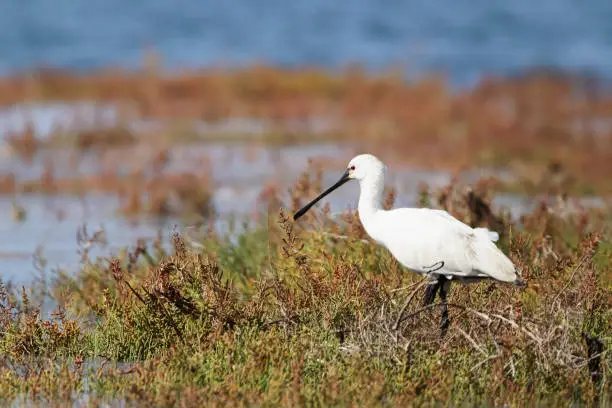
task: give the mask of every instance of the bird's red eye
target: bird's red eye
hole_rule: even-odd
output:
[[[355,170],[355,166],[354,165],[350,166],[349,170],[350,169],[351,170]]]

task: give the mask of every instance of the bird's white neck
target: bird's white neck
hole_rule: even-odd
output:
[[[367,226],[368,222],[377,212],[382,210],[382,204],[384,189],[384,175],[380,174],[375,177],[365,178],[360,181],[360,194],[358,206],[359,215],[362,223],[367,230]]]

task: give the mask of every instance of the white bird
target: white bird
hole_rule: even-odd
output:
[[[402,265],[415,272],[428,277],[430,281],[425,294],[424,305],[433,303],[437,291],[442,301],[442,334],[446,333],[449,323],[446,302],[446,298],[452,280],[468,283],[490,278],[498,281],[512,283],[522,286],[513,263],[494,243],[499,237],[497,233],[484,228],[473,228],[456,219],[446,211],[426,208],[399,208],[385,211],[382,207],[386,166],[375,156],[368,154],[361,154],[352,159],[340,180],[293,215],[295,220],[305,214],[314,204],[339,187],[352,179],[358,180],[360,185],[360,194],[358,206],[359,218],[365,230],[372,239],[387,248]]]

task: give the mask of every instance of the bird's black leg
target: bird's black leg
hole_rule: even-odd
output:
[[[437,293],[440,287],[440,280],[429,282],[426,288],[425,295],[423,301],[423,305],[426,306],[432,304],[434,301]]]
[[[423,267],[427,274],[431,280],[428,284],[426,290],[423,303],[424,306],[430,305],[434,302],[435,298],[440,286],[440,277],[435,276],[430,274],[437,271],[444,267],[445,263],[444,261],[439,261],[432,265]]]
[[[450,287],[451,281],[444,277],[445,276],[440,276],[438,281],[439,287],[439,295],[441,299],[442,303],[442,307],[441,330],[441,338],[445,337],[450,323],[448,315],[447,304],[447,295],[449,291]],[[434,295],[435,298],[435,292]]]
[[[446,334],[450,323],[448,315],[447,304],[446,298],[449,290],[451,281],[442,275],[435,276],[430,274],[443,268],[445,263],[444,261],[439,261],[433,265],[424,267],[430,277],[434,277],[437,279],[429,283],[426,289],[423,304],[425,306],[432,304],[438,292],[441,299],[442,305],[441,334],[442,339]]]

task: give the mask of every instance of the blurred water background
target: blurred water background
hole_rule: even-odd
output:
[[[205,1],[183,0],[176,1],[154,0],[125,2],[116,0],[94,0],[86,2],[75,0],[5,2],[0,13],[0,73],[18,72],[41,66],[49,66],[83,71],[110,66],[137,67],[142,59],[142,50],[153,46],[163,59],[165,66],[172,69],[213,65],[244,65],[261,61],[283,66],[316,65],[335,69],[356,61],[372,69],[382,68],[394,63],[407,64],[407,74],[416,75],[433,70],[447,73],[456,85],[470,85],[482,74],[511,74],[536,66],[545,66],[609,76],[612,71],[612,3],[604,0],[581,2],[570,0],[513,1],[463,0],[448,2],[382,0],[358,0],[347,3],[337,3],[324,0],[293,1],[265,0]]]

